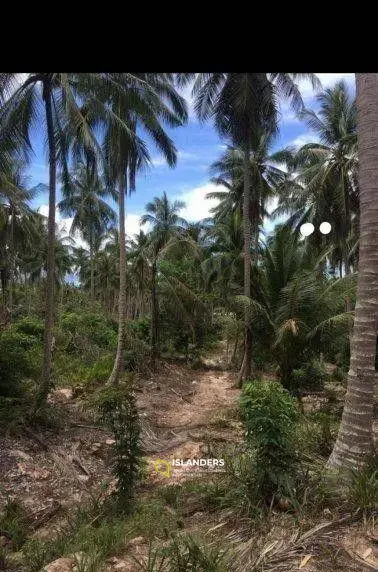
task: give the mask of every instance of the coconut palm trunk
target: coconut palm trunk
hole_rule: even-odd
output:
[[[154,368],[155,366],[159,351],[158,340],[158,303],[156,283],[157,271],[157,263],[155,259],[152,265],[152,275],[151,280],[152,284],[151,289],[151,348],[152,364]]]
[[[93,249],[94,251],[93,244],[93,239],[92,230],[90,233],[90,295],[92,302],[94,299],[94,262]]]
[[[244,187],[243,210],[244,255],[244,296],[249,299],[251,294],[251,256],[250,251],[251,237],[250,204],[250,179],[249,156],[249,145],[247,144],[244,151]],[[245,338],[244,355],[236,386],[241,387],[243,381],[249,377],[251,370],[252,346],[252,332],[250,318],[250,308],[246,305],[245,314]]]
[[[119,203],[119,272],[120,276],[119,283],[118,310],[119,319],[118,328],[118,339],[116,356],[112,372],[108,380],[106,385],[117,385],[123,366],[123,358],[126,327],[126,312],[127,308],[126,291],[126,251],[125,228],[125,197],[127,190],[127,183],[123,181],[123,175],[119,182],[119,195],[118,199]]]
[[[378,74],[358,73],[356,77],[357,89],[357,121],[360,195],[360,233],[357,295],[353,333],[351,344],[351,356],[346,399],[338,437],[328,463],[330,467],[346,468],[360,465],[372,449],[373,439],[372,431],[378,310]]]
[[[45,104],[47,131],[49,154],[49,204],[48,225],[47,248],[47,270],[45,295],[46,299],[45,304],[45,325],[44,336],[43,365],[41,385],[37,400],[37,408],[46,400],[50,387],[52,359],[53,326],[54,324],[54,282],[55,248],[55,230],[56,186],[56,146],[54,134],[53,116],[52,109],[52,92],[51,81],[47,79],[44,84],[43,89],[43,97]]]

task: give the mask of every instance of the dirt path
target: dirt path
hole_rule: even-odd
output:
[[[187,464],[183,466],[172,468],[172,459],[179,459],[186,462],[190,459],[212,458],[209,441],[212,437],[221,435],[222,440],[235,440],[235,430],[227,426],[227,411],[236,407],[237,402],[240,391],[234,387],[234,376],[228,372],[209,370],[191,371],[186,370],[185,375],[175,387],[166,387],[167,392],[172,392],[168,398],[165,390],[163,397],[157,390],[158,395],[151,399],[151,393],[147,402],[154,406],[151,415],[145,414],[151,421],[153,430],[159,432],[161,437],[148,459],[150,480],[155,483],[171,484],[197,474],[205,469]],[[171,465],[169,477],[157,472],[155,463],[158,459],[163,460]],[[222,426],[218,427],[219,418]]]
[[[113,440],[108,431],[93,426],[94,420],[90,418],[84,402],[74,396],[69,388],[58,388],[52,396],[56,410],[62,418],[62,426],[57,430],[50,429],[38,430],[13,437],[2,436],[0,459],[0,505],[10,498],[17,498],[34,514],[39,515],[53,511],[56,516],[50,518],[47,527],[49,533],[52,523],[58,523],[71,508],[85,501],[89,493],[99,490],[101,483],[112,482],[110,458]],[[143,444],[149,467],[150,484],[168,481],[166,477],[156,472],[154,465],[155,459],[182,459],[206,457],[206,436],[209,432],[209,427],[219,412],[235,405],[239,392],[233,386],[234,380],[229,372],[209,370],[192,370],[185,366],[163,363],[160,372],[148,380],[140,380],[136,401],[141,414]],[[183,473],[174,472],[173,480],[183,478]],[[37,532],[44,535],[44,524]]]

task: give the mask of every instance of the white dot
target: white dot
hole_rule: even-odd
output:
[[[319,227],[320,232],[325,235],[330,233],[332,228],[330,223],[328,222],[322,222]]]
[[[311,223],[303,223],[300,228],[300,232],[302,235],[302,236],[306,237],[310,235],[314,232],[314,225]]]

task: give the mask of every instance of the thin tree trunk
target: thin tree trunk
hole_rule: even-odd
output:
[[[374,391],[378,309],[378,95],[378,74],[361,74],[356,74],[357,86],[357,121],[360,199],[360,238],[357,289],[357,298],[355,310],[355,318],[351,343],[351,356],[346,399],[338,437],[328,463],[329,467],[347,468],[360,465],[372,449],[373,441],[372,423],[373,419]]]
[[[244,251],[244,296],[249,299],[251,294],[251,256],[250,252],[251,238],[251,225],[249,213],[250,205],[250,180],[249,157],[249,147],[247,144],[244,151],[244,189],[243,212]],[[252,331],[250,319],[250,309],[247,305],[245,312],[245,339],[244,356],[241,368],[238,377],[237,386],[241,387],[243,380],[247,379],[250,375],[251,369],[252,347]]]
[[[126,323],[126,252],[125,229],[125,196],[127,191],[126,182],[123,186],[123,176],[119,182],[119,269],[119,286],[118,309],[119,320],[118,329],[118,339],[116,356],[112,372],[106,384],[107,385],[117,385],[119,380],[120,374],[123,368],[124,356],[123,357],[125,339]]]
[[[233,351],[230,363],[233,364],[235,364],[236,360],[237,351],[239,339],[239,334],[237,334],[235,340]]]
[[[9,299],[8,304],[10,315],[10,321],[12,321],[13,303],[14,276],[14,267],[15,263],[14,248],[14,211],[12,207],[11,214],[11,224],[10,233],[9,256],[10,263],[9,270]]]
[[[158,327],[158,302],[156,285],[157,263],[155,259],[152,265],[151,295],[151,346],[152,366],[155,367],[156,365],[156,360],[158,356],[159,352]]]
[[[49,153],[49,205],[48,226],[47,249],[47,262],[45,316],[44,344],[42,377],[40,390],[37,399],[37,408],[47,399],[50,388],[50,383],[52,360],[52,351],[54,316],[54,277],[55,255],[55,230],[56,186],[56,146],[55,142],[52,109],[52,95],[51,84],[48,80],[43,87],[43,96],[45,103],[47,130]]]
[[[90,295],[92,302],[94,299],[94,268],[93,251],[93,247],[91,243],[90,248]]]

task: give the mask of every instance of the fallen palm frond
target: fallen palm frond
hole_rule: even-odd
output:
[[[349,515],[336,521],[320,523],[306,532],[301,534],[300,530],[296,530],[289,538],[287,536],[266,542],[256,556],[256,538],[251,539],[241,545],[237,550],[238,556],[236,570],[238,572],[288,572],[292,570],[297,570],[300,562],[306,556],[319,554],[324,546],[335,548],[336,541],[335,532],[339,533],[346,525],[356,518],[357,512],[353,515]]]

